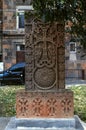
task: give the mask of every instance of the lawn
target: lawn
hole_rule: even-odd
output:
[[[16,92],[20,89],[24,88],[24,86],[8,86],[10,87],[6,86],[5,87],[1,87],[0,90],[0,116],[6,116],[6,117],[10,116],[14,116],[16,114],[15,109],[16,96]]]
[[[74,86],[70,88],[73,90],[74,94],[74,114],[78,115],[82,120],[86,122],[86,86],[76,86],[78,87]]]
[[[4,86],[6,87],[1,87],[0,90],[0,116],[4,116],[8,117],[10,116],[14,116],[16,115],[15,108],[15,101],[16,103],[15,99],[16,93],[19,89],[23,89],[25,87],[23,86],[8,86],[10,87]],[[77,86],[73,86],[70,88],[74,93],[74,113],[75,115],[79,115],[79,116],[82,120],[86,122],[86,86],[79,86],[75,87]]]

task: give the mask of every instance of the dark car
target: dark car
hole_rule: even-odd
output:
[[[0,73],[0,83],[1,85],[12,84],[24,84],[25,82],[25,62],[22,62],[15,64],[8,69]]]

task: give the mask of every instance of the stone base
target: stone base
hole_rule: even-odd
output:
[[[56,118],[40,118],[38,119],[34,118],[36,119],[32,118],[27,119],[19,118],[21,119],[13,117],[10,121],[5,129],[6,130],[85,130],[82,124],[80,118],[79,120],[78,116],[76,116],[72,118],[64,118],[60,119]]]
[[[24,90],[17,92],[16,101],[16,110],[17,118],[69,118],[74,116],[73,113],[74,113],[73,100],[73,92],[69,90],[61,89],[63,90],[59,90],[56,92],[29,92]]]

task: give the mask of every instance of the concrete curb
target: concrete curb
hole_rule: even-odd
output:
[[[12,117],[0,117],[0,130],[4,130],[11,118]]]
[[[58,118],[57,119],[55,118],[47,118],[49,119],[43,118],[37,118],[39,119],[34,118],[30,118],[30,119],[27,118],[23,119],[25,118],[20,118],[12,117],[5,129],[6,130],[86,130],[86,123],[82,122],[78,116],[76,115],[72,118],[60,118],[62,119]]]

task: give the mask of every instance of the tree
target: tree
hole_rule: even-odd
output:
[[[33,0],[32,2],[35,13],[36,16],[40,18],[45,22],[54,22],[52,21],[64,22],[65,24],[69,21],[71,21],[72,24],[71,29],[67,30],[71,33],[72,33],[73,37],[80,39],[81,43],[86,50],[86,42],[85,44],[86,40],[86,0]]]

